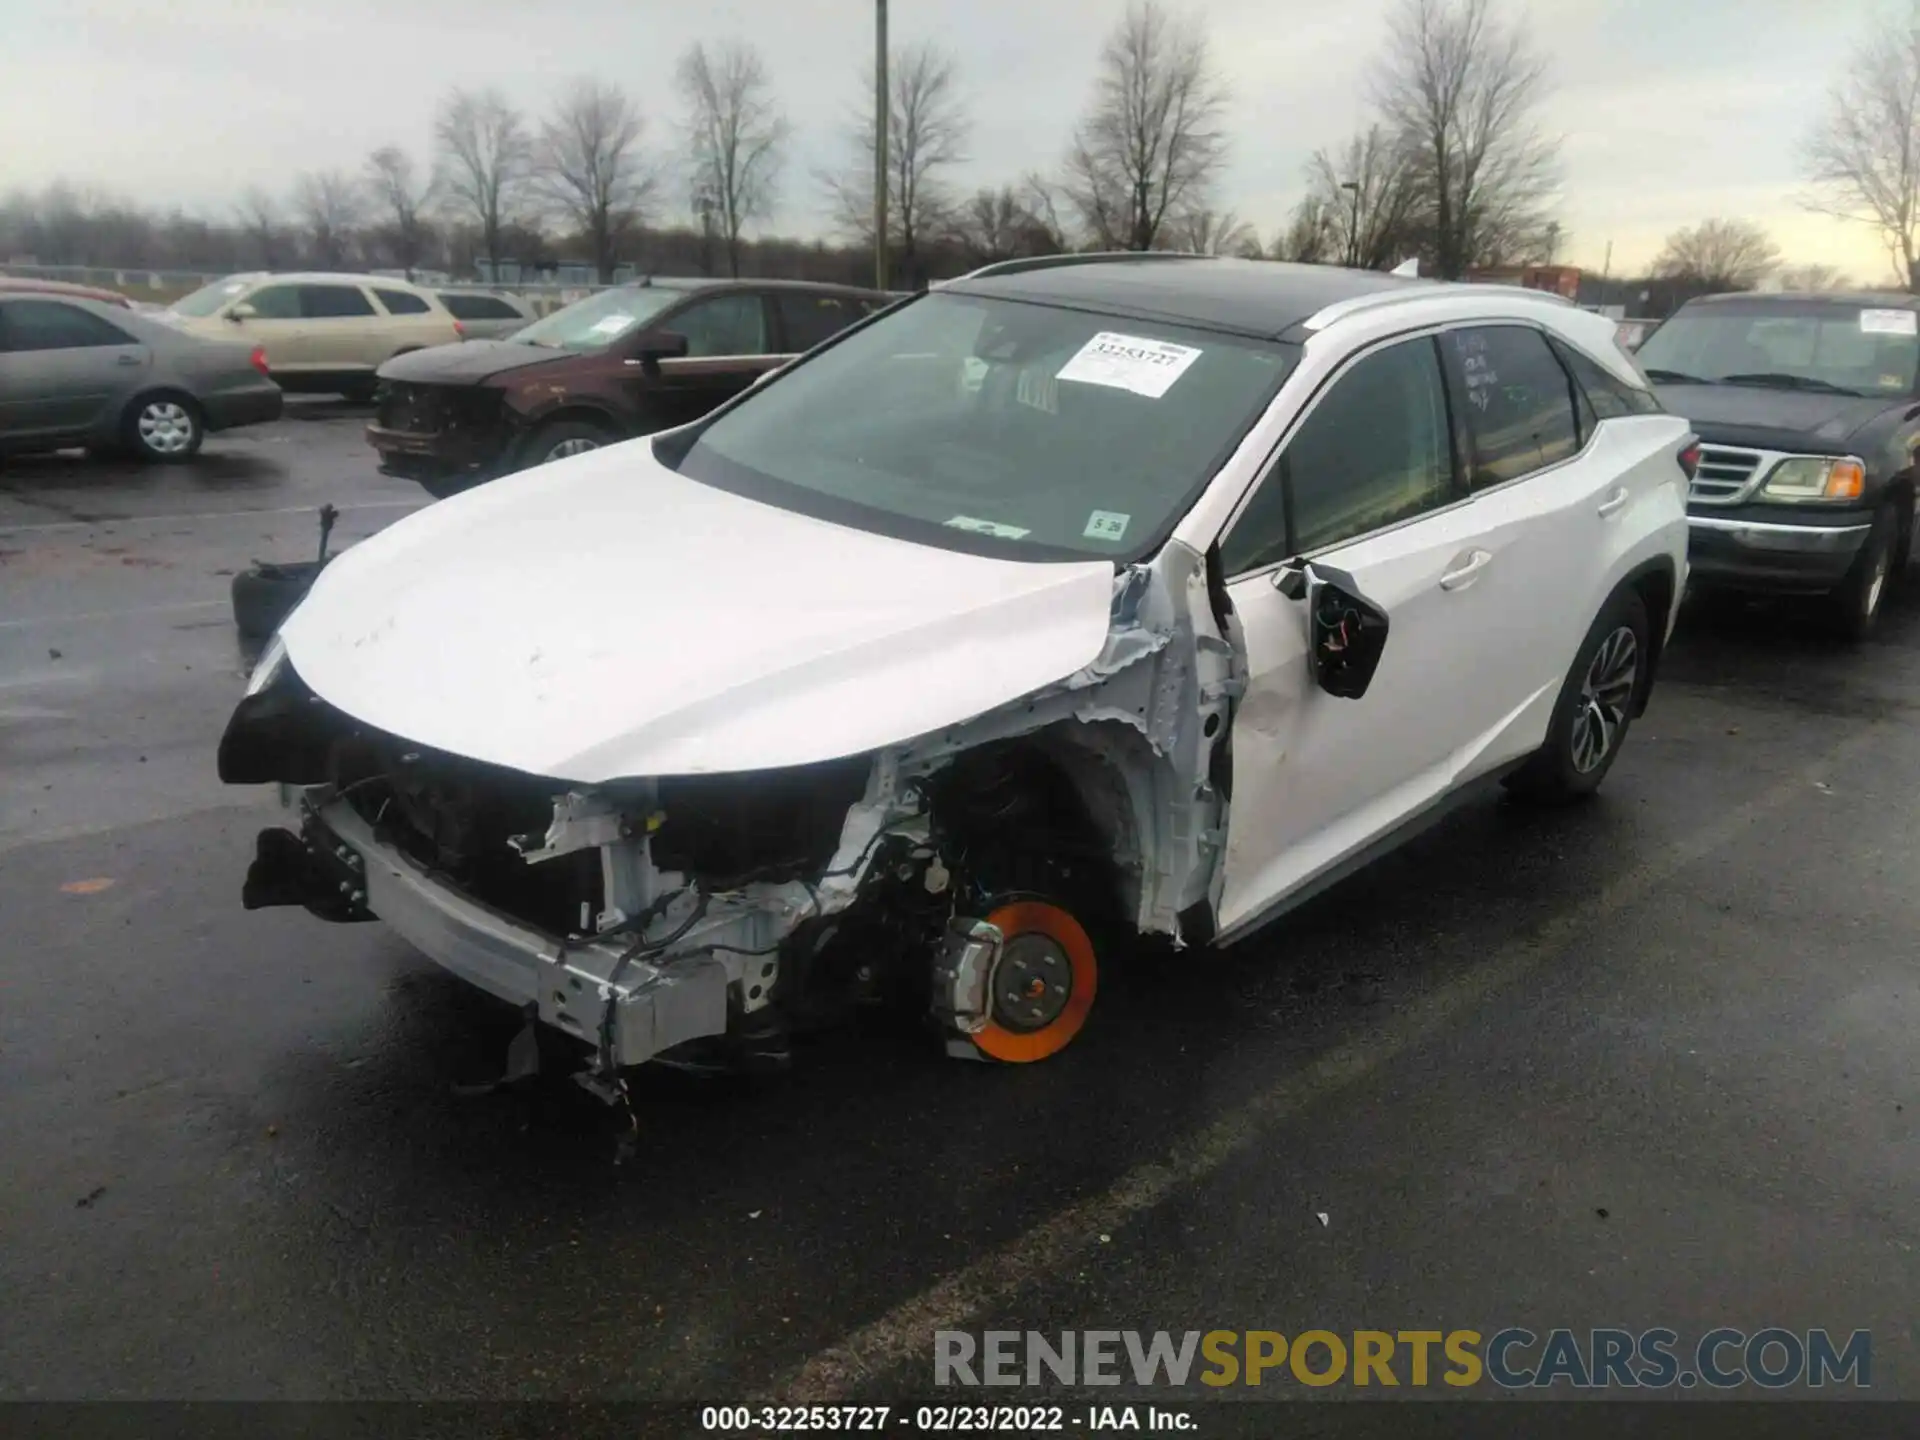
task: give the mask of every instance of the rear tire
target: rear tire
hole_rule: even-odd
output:
[[[129,407],[123,425],[123,442],[138,458],[151,463],[178,463],[192,457],[200,449],[204,439],[204,425],[197,406],[188,396],[174,392],[163,392],[137,397]]]
[[[1898,546],[1900,524],[1895,505],[1887,504],[1877,512],[1868,537],[1843,583],[1829,595],[1830,621],[1839,638],[1848,643],[1858,643],[1868,638],[1873,632],[1897,571],[1894,561]]]
[[[1561,805],[1584,799],[1596,792],[1614,762],[1630,728],[1634,707],[1646,682],[1651,651],[1651,627],[1645,603],[1633,589],[1616,592],[1592,624],[1563,683],[1544,744],[1506,783],[1515,798],[1537,805]]]

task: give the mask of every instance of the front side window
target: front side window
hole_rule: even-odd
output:
[[[1513,480],[1568,458],[1580,448],[1580,431],[1572,380],[1540,332],[1523,326],[1485,326],[1448,331],[1442,337],[1442,350],[1453,373],[1471,456],[1470,485],[1476,489]]]
[[[245,279],[225,279],[202,287],[175,302],[171,308],[175,314],[190,318],[209,318],[221,312],[230,304],[242,297],[252,282]]]
[[[303,318],[353,318],[373,316],[376,311],[364,292],[356,286],[315,284],[299,286]]]
[[[20,352],[124,346],[139,343],[109,322],[75,306],[55,300],[17,300],[0,307],[0,350]]]
[[[1277,462],[1221,543],[1221,556],[1227,575],[1236,575],[1361,536],[1450,502],[1456,495],[1447,405],[1433,340],[1426,338],[1398,343],[1364,356],[1332,383],[1288,441]]]
[[[905,305],[749,394],[689,437],[656,443],[656,454],[691,478],[831,520],[950,548],[1040,560],[1137,558],[1153,551],[1264,409],[1298,358],[1298,347],[944,289]]]
[[[662,329],[687,336],[689,357],[759,356],[770,353],[766,327],[765,309],[760,295],[751,293],[734,293],[699,300],[662,322]]]
[[[297,319],[302,317],[302,303],[299,288],[287,285],[269,285],[256,291],[246,298],[246,303],[253,307],[256,317],[262,319]]]
[[[423,298],[411,293],[381,288],[374,291],[381,303],[390,315],[429,314],[429,306]]]
[[[1756,299],[1691,304],[1682,308],[1649,337],[1635,355],[1638,363],[1656,383],[1725,383],[1866,396],[1899,396],[1912,393],[1920,366],[1920,311],[1817,301],[1772,301]]]

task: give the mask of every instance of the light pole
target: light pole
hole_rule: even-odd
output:
[[[1347,249],[1346,263],[1348,268],[1356,268],[1359,260],[1359,239],[1358,230],[1361,195],[1361,188],[1358,182],[1342,182],[1341,189],[1353,192],[1353,201]]]
[[[873,215],[875,282],[876,290],[885,291],[888,287],[887,225],[888,193],[888,138],[890,107],[888,100],[888,67],[887,0],[876,0],[875,25],[875,97],[874,210]]]

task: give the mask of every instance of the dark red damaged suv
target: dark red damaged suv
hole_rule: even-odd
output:
[[[384,473],[413,478],[437,498],[509,472],[697,419],[768,372],[898,298],[870,290],[799,282],[654,278],[594,294],[503,339],[444,345],[395,357],[380,368],[376,417],[366,430]]]

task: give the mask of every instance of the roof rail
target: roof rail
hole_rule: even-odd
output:
[[[1033,271],[1097,263],[1208,259],[1217,258],[1190,252],[1168,251],[1103,251],[1068,253],[1015,259],[992,263],[962,275],[961,280],[1019,274]]]
[[[1355,313],[1421,300],[1433,299],[1452,293],[1517,297],[1565,308],[1579,309],[1576,303],[1552,292],[1517,286],[1488,283],[1427,281],[1410,283],[1404,287],[1370,292],[1335,302],[1325,307],[1301,323],[1301,328],[1310,332],[1318,331]]]

